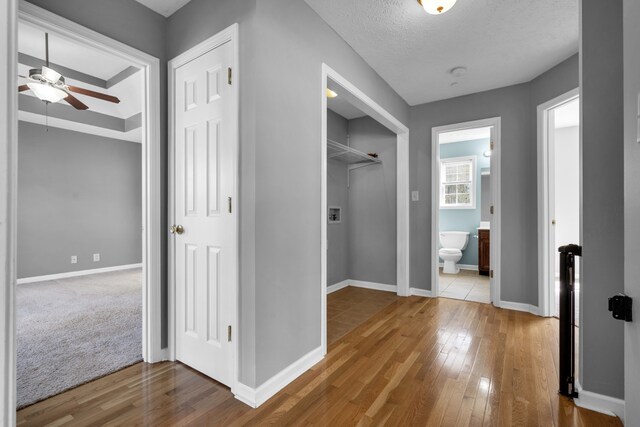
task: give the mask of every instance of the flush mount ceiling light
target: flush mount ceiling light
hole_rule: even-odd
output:
[[[418,3],[423,7],[426,12],[430,14],[437,15],[444,13],[451,9],[455,4],[457,0],[418,0]]]
[[[339,95],[336,92],[328,88],[326,90],[326,94],[327,98],[335,98]]]

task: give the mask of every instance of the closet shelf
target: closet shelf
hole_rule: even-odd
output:
[[[345,145],[329,139],[327,139],[327,154],[328,158],[340,161],[349,165],[366,166],[372,164],[380,164],[383,162],[379,159],[371,156],[365,153]]]

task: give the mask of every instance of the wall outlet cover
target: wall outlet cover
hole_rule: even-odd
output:
[[[96,262],[100,261],[100,255],[99,253],[95,253],[94,255],[93,253],[93,261]]]
[[[71,256],[71,264],[76,264],[78,261],[78,257],[76,256]]]
[[[414,201],[419,201],[419,191],[412,191],[411,194],[411,200]]]

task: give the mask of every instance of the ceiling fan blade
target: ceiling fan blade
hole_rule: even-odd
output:
[[[86,89],[74,86],[67,86],[68,90],[77,93],[107,101],[114,103],[118,103],[121,101],[117,97],[101,93]]]
[[[29,90],[29,89],[28,85],[24,84],[26,85],[21,85],[18,87],[18,91],[21,92],[28,90]]]
[[[76,98],[72,95],[68,93],[68,96],[64,98],[67,103],[68,103],[78,110],[87,110],[89,107]]]

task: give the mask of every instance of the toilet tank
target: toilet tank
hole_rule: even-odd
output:
[[[455,231],[447,231],[441,232],[439,234],[440,243],[443,248],[456,249],[462,250],[466,249],[468,243],[469,237],[469,232]]]

